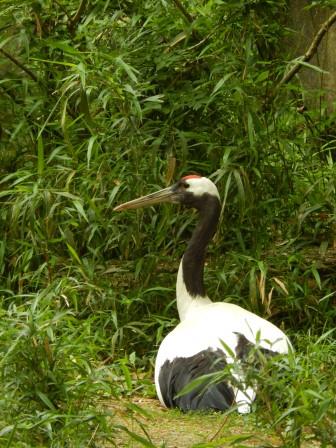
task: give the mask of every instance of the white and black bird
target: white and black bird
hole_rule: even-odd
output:
[[[155,365],[155,385],[159,399],[165,407],[177,407],[185,411],[210,409],[223,410],[236,406],[239,413],[250,412],[252,403],[256,395],[256,387],[246,384],[244,368],[244,360],[255,347],[269,354],[286,354],[291,348],[291,343],[285,334],[272,323],[232,303],[212,302],[206,294],[203,281],[203,272],[207,245],[216,231],[221,209],[219,193],[214,183],[207,178],[196,175],[189,175],[182,178],[172,186],[117,206],[116,211],[139,208],[165,202],[177,203],[198,210],[199,220],[180,263],[177,278],[176,291],[177,305],[180,322],[164,339],[159,348]],[[205,375],[223,370],[227,365],[236,366],[230,369],[231,379],[222,380],[216,384],[211,383],[206,388],[198,386],[184,394],[179,394],[188,384]]]

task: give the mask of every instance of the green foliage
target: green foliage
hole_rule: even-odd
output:
[[[283,446],[300,447],[307,443],[317,442],[322,447],[334,446],[336,439],[336,404],[335,400],[336,382],[330,374],[336,352],[334,332],[330,331],[317,338],[309,335],[296,341],[298,348],[302,351],[291,356],[266,363],[258,379],[261,383],[259,398],[267,410],[262,409],[257,415],[262,421],[274,427],[282,440]]]
[[[335,326],[334,263],[327,256],[335,241],[335,152],[334,115],[323,108],[300,113],[304,91],[295,82],[274,94],[274,88],[286,68],[287,55],[282,45],[289,32],[286,27],[287,1],[199,1],[181,2],[149,0],[101,1],[2,0],[0,18],[0,204],[1,379],[3,388],[0,436],[8,446],[71,446],[71,439],[81,434],[81,443],[94,447],[94,437],[110,437],[109,427],[95,400],[103,395],[151,391],[143,372],[151,372],[157,344],[176,322],[173,285],[178,261],[194,218],[167,207],[115,216],[111,209],[117,203],[154,190],[193,170],[212,177],[217,183],[224,201],[221,221],[207,274],[210,296],[234,301],[281,324],[290,332],[310,328],[314,335]]]
[[[64,294],[57,296],[53,287],[38,294],[24,297],[24,304],[16,306],[15,297],[11,297],[9,307],[1,307],[1,381],[3,392],[1,399],[1,424],[0,439],[9,446],[48,446],[58,447],[65,446],[76,437],[80,444],[90,439],[94,430],[95,435],[91,440],[96,440],[108,434],[105,418],[107,413],[99,410],[97,406],[97,396],[104,394],[115,395],[116,387],[111,381],[109,369],[103,365],[97,368],[96,361],[104,344],[103,334],[96,322],[97,316],[81,322],[72,310],[63,308],[61,301],[67,298]]]

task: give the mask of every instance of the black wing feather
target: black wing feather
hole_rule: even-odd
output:
[[[196,386],[190,391],[180,396],[177,396],[185,387],[193,381],[207,374],[211,373],[222,372],[226,366],[225,354],[220,349],[214,350],[209,348],[189,357],[178,357],[171,361],[165,361],[160,370],[159,377],[159,384],[164,403],[168,407],[177,407],[184,411],[193,410],[205,410],[210,409],[221,410],[225,410],[231,407],[234,401],[234,393],[232,388],[224,381],[214,384],[207,385],[206,382]]]

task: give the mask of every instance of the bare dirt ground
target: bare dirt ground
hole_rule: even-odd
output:
[[[157,399],[145,398],[134,398],[130,401],[104,403],[114,414],[113,423],[119,425],[120,428],[116,430],[115,438],[117,447],[130,447],[134,448],[146,446],[150,447],[185,448],[227,447],[231,446],[243,448],[248,447],[279,447],[283,446],[280,439],[273,433],[258,425],[253,414],[246,416],[239,415],[235,412],[229,415],[225,415],[221,413],[190,413],[184,414],[176,410],[168,410],[162,407]],[[145,440],[136,440],[136,437],[140,437]]]

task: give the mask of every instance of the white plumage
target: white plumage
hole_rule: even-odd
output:
[[[165,361],[180,357],[187,358],[209,348],[219,349],[225,351],[222,341],[234,354],[238,343],[238,334],[242,334],[251,343],[267,350],[278,353],[287,353],[291,345],[286,335],[278,328],[270,322],[232,303],[218,302],[213,302],[207,297],[192,297],[187,292],[183,281],[182,262],[179,268],[176,289],[177,305],[181,322],[164,339],[160,345],[155,364],[155,383],[158,396],[162,404],[165,405],[160,392],[160,387],[158,379],[160,370]],[[255,397],[255,392],[247,391],[243,389],[234,391],[238,412],[243,413],[249,412],[251,403]],[[226,353],[227,362],[237,362],[230,354]],[[240,381],[244,382],[243,376]]]

